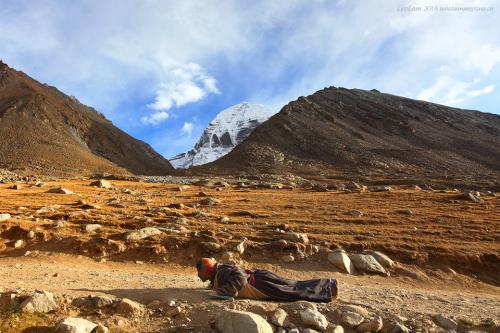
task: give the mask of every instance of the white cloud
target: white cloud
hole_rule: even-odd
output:
[[[182,129],[182,132],[188,135],[189,136],[191,136],[193,129],[193,123],[189,122],[184,122]]]
[[[145,116],[141,118],[141,122],[146,125],[157,125],[165,121],[169,118],[169,114],[167,112],[163,111],[159,111],[148,116]]]
[[[196,102],[204,98],[207,94],[212,93],[219,94],[220,92],[217,87],[215,78],[205,74],[200,65],[191,62],[183,65],[173,64],[164,64],[164,70],[168,73],[170,73],[169,82],[161,83],[156,92],[156,97],[154,102],[148,105],[151,109],[158,110],[167,110],[175,106],[179,107],[189,103]]]
[[[429,87],[424,89],[417,95],[416,99],[434,102],[446,105],[457,106],[467,100],[476,97],[493,92],[495,87],[491,84],[479,89],[475,88],[475,87],[480,81],[476,79],[470,82],[466,82],[454,79],[448,76],[442,76],[437,79],[435,83]]]

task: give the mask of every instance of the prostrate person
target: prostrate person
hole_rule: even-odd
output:
[[[253,271],[244,269],[228,264],[219,264],[212,258],[203,258],[197,261],[196,267],[198,272],[198,277],[203,281],[210,281],[210,287],[219,295],[238,298],[242,298],[259,300],[292,301],[304,300],[314,302],[330,302],[335,300],[338,295],[337,280],[332,278],[299,281],[283,278],[267,270],[260,269]]]

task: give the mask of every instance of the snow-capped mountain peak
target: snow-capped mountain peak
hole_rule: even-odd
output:
[[[246,102],[244,102],[228,108],[220,112],[210,123],[204,131],[192,150],[175,156],[170,159],[171,164],[176,168],[186,168],[211,162],[227,154],[237,145],[241,142],[258,126],[265,121],[275,113],[262,105]]]

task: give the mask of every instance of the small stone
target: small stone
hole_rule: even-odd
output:
[[[36,291],[33,295],[27,298],[20,306],[21,311],[26,312],[36,312],[45,313],[53,311],[57,309],[58,307],[54,300],[52,293],[45,291]]]
[[[366,332],[377,332],[381,330],[383,326],[383,321],[381,317],[377,317],[372,320],[361,324],[357,327],[356,328],[357,331],[361,333]]]
[[[364,317],[356,313],[349,311],[345,311],[343,312],[342,313],[341,320],[344,325],[351,328],[354,328],[361,324],[364,320]]]
[[[6,221],[10,219],[11,219],[11,214],[5,213],[1,214],[0,215],[0,222]]]
[[[302,311],[301,310],[300,315],[301,319],[304,324],[320,330],[323,331],[327,328],[328,324],[326,317],[316,310],[306,309]]]
[[[152,227],[147,227],[138,230],[127,232],[125,235],[125,240],[130,242],[132,241],[136,241],[140,240],[156,235],[162,234],[162,231],[156,228]]]
[[[49,189],[47,192],[48,193],[66,194],[74,194],[74,192],[65,188],[61,186],[62,187],[57,187]]]
[[[273,333],[273,330],[271,326],[265,319],[258,315],[250,312],[231,310],[225,310],[220,312],[216,318],[215,325],[217,330],[221,333]]]
[[[14,244],[14,248],[19,248],[23,246],[24,245],[24,241],[22,240],[17,240]]]
[[[288,315],[286,311],[280,308],[277,308],[272,314],[270,320],[271,323],[277,326],[282,327],[283,327],[287,319]]]
[[[357,217],[356,218],[363,216],[365,214],[362,211],[358,210],[352,210],[347,213],[347,214],[353,217]]]
[[[307,234],[303,233],[292,232],[288,232],[283,236],[287,239],[292,241],[299,242],[304,244],[308,244],[309,242],[309,240]]]
[[[434,316],[433,317],[433,321],[440,327],[445,329],[456,330],[458,325],[457,322],[452,319],[444,317],[443,315],[439,314]]]
[[[199,202],[201,205],[210,206],[217,205],[221,203],[222,202],[218,199],[211,197],[205,197],[207,198],[203,199]]]
[[[121,301],[116,307],[116,312],[126,317],[138,317],[142,316],[145,312],[145,309],[143,305],[126,298],[125,298],[121,300]]]
[[[94,186],[96,187],[108,189],[112,188],[112,183],[107,180],[102,179],[95,181],[90,184],[90,186]]]
[[[35,232],[32,230],[30,230],[27,234],[27,238],[29,239],[33,239],[35,236]]]
[[[228,216],[221,216],[219,220],[222,224],[223,223],[229,222],[229,220],[230,220]]]
[[[396,324],[392,330],[391,333],[410,333],[410,330],[405,326],[399,323],[396,323]]]
[[[281,258],[285,263],[289,263],[294,261],[296,259],[290,254],[288,255],[286,255]]]
[[[95,333],[109,333],[109,329],[105,326],[99,323],[96,328],[95,331]]]
[[[103,227],[99,224],[87,224],[85,227],[86,232],[91,233],[93,233],[101,229]]]
[[[326,331],[328,333],[344,333],[344,328],[340,325],[329,324]]]
[[[55,329],[54,333],[88,333],[95,332],[94,329],[99,326],[85,319],[81,318],[73,317],[69,317],[60,322]]]
[[[11,186],[10,185],[9,189],[18,190],[22,189],[22,186],[19,184],[15,184]]]

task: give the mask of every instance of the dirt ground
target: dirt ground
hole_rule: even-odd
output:
[[[382,315],[404,317],[411,320],[439,313],[457,318],[500,319],[499,275],[500,231],[499,197],[481,193],[482,202],[467,201],[460,192],[415,190],[409,187],[396,187],[386,192],[315,191],[301,188],[289,189],[245,188],[234,186],[191,186],[180,191],[179,185],[123,181],[112,181],[112,190],[90,186],[90,180],[80,179],[49,182],[42,187],[21,183],[22,189],[10,189],[11,184],[0,184],[0,213],[10,213],[13,218],[0,223],[0,287],[3,291],[44,289],[59,295],[75,296],[93,294],[103,294],[130,298],[146,305],[153,301],[168,302],[174,300],[187,305],[188,310],[182,319],[157,318],[153,315],[143,322],[129,324],[143,332],[162,332],[169,327],[182,327],[208,333],[208,322],[218,307],[255,308],[257,313],[275,307],[266,303],[240,300],[232,303],[208,300],[203,284],[197,279],[193,265],[198,256],[209,255],[219,258],[225,250],[232,250],[246,236],[246,251],[237,260],[248,268],[263,267],[290,278],[336,277],[340,286],[340,304],[359,304]],[[323,248],[342,247],[351,252],[373,249],[383,251],[407,269],[392,272],[390,276],[350,275],[337,272],[321,251],[300,258],[292,249],[276,248],[274,243],[282,237],[282,230],[306,233],[311,243]],[[124,233],[148,226],[168,226],[182,218],[183,228],[131,243],[123,241]],[[48,189],[58,186],[72,190],[74,194],[47,194]],[[218,203],[206,206],[200,203],[206,196],[218,199]],[[279,258],[289,253],[297,257],[294,262],[284,263]],[[96,232],[86,232],[87,224],[101,224],[101,229]],[[353,217],[348,213],[353,210],[361,210],[362,217]],[[207,248],[206,242],[219,244],[220,248]],[[117,325],[117,318],[108,319],[107,325]],[[46,318],[47,323],[56,320],[58,316]],[[23,240],[23,245],[14,246],[17,240]],[[337,304],[326,305],[332,310]]]

